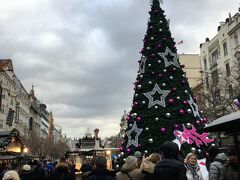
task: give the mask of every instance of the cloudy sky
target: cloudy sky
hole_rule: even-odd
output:
[[[48,110],[53,112],[56,124],[62,126],[64,132],[70,137],[79,137],[83,136],[88,126],[92,132],[96,128],[100,129],[100,136],[104,137],[117,134],[119,130],[119,123],[124,110],[130,110],[133,94],[133,82],[136,78],[138,66],[137,62],[140,57],[139,51],[143,45],[142,39],[146,30],[150,7],[150,0],[0,0],[0,58],[8,58],[12,59],[15,72],[28,92],[33,84],[35,88],[35,93],[38,99],[47,104]],[[239,5],[238,0],[165,0],[161,7],[165,10],[166,17],[171,19],[170,28],[176,42],[183,40],[184,44],[178,46],[178,53],[199,53],[199,44],[205,41],[206,37],[213,38],[217,31],[217,26],[228,17],[229,11],[233,14],[237,12]]]

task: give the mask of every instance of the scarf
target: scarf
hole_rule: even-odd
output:
[[[192,175],[194,180],[197,180],[198,178],[197,169],[198,171],[198,165],[196,164],[197,165],[186,164],[187,169],[189,169]]]

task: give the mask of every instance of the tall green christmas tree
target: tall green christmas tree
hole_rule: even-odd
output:
[[[120,148],[122,158],[132,154],[136,151],[141,151],[142,153],[149,154],[155,152],[161,152],[162,145],[167,141],[174,141],[187,153],[193,151],[204,156],[206,152],[205,149],[212,140],[207,137],[207,133],[202,132],[203,128],[207,122],[206,118],[202,117],[192,93],[187,79],[183,70],[184,66],[179,63],[179,59],[177,53],[176,44],[171,36],[168,22],[165,17],[164,12],[161,8],[159,0],[153,0],[151,5],[150,16],[148,24],[147,32],[143,40],[145,45],[141,51],[142,56],[139,62],[139,69],[135,85],[135,95],[134,93],[132,108],[127,118],[128,122],[124,139]]]

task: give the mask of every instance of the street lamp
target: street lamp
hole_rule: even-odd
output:
[[[28,153],[28,148],[26,147],[23,148],[23,153]]]

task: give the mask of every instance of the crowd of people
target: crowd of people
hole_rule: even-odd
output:
[[[23,165],[19,167],[14,168],[9,164],[1,168],[0,177],[0,179],[5,180],[76,180],[75,171],[75,166],[72,161],[69,160],[64,157],[63,157],[58,161],[60,162],[53,162],[45,160],[41,162],[36,159],[31,162],[26,163]]]
[[[165,142],[163,149],[163,154],[154,153],[147,157],[143,157],[141,153],[137,151],[133,156],[128,156],[125,160],[125,162],[122,166],[116,173],[107,169],[106,166],[107,160],[103,157],[96,157],[95,163],[93,169],[89,166],[84,166],[83,173],[83,179],[86,180],[153,180],[206,180],[203,175],[199,164],[198,163],[197,155],[193,153],[188,153],[183,161],[179,157],[179,150],[178,145],[173,142]],[[206,179],[213,180],[240,180],[240,166],[237,155],[237,151],[235,147],[231,146],[229,148],[226,155],[220,152],[219,148],[216,146],[212,146],[209,150],[209,163],[208,167],[209,175]]]
[[[162,154],[154,153],[147,157],[143,156],[139,151],[135,152],[133,156],[129,156],[124,160],[124,164],[120,167],[113,170],[107,170],[107,158],[100,156],[96,156],[92,167],[89,163],[84,163],[81,168],[83,180],[205,180],[202,173],[201,168],[198,163],[197,155],[193,153],[190,153],[186,155],[185,159],[179,159],[179,150],[178,145],[173,142],[166,142],[164,145]],[[2,169],[1,175],[3,180],[76,180],[74,165],[74,162],[62,157],[58,163],[49,162],[45,160],[41,162],[35,160],[31,163],[25,164],[19,169],[15,169],[13,170],[8,168]],[[234,146],[230,146],[226,154],[220,152],[219,148],[216,145],[209,148],[209,162],[208,167],[209,175],[208,180],[240,180],[240,164],[237,155],[237,151]]]

